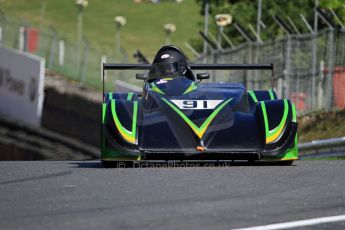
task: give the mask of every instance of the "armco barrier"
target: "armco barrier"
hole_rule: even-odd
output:
[[[323,152],[328,153],[332,153],[335,151],[339,151],[344,152],[345,150],[345,137],[338,137],[340,138],[335,138],[319,140],[315,140],[310,142],[304,143],[299,144],[298,146],[300,153],[301,156],[306,156],[317,153]],[[326,155],[328,154],[323,154]]]

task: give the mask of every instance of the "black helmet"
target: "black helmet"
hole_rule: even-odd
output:
[[[180,76],[185,76],[186,73],[189,68],[188,65],[186,58],[184,55],[177,47],[173,46],[163,46],[158,52],[152,64],[152,66],[149,72],[149,80],[153,80],[161,78],[168,78]]]

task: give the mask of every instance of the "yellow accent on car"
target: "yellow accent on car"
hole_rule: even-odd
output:
[[[285,126],[284,124],[275,134],[266,138],[266,142],[267,144],[270,143],[274,141],[279,137],[283,130]]]
[[[136,142],[135,137],[132,137],[128,135],[124,132],[123,132],[119,129],[117,130],[119,130],[121,134],[127,142],[131,143],[135,143]]]

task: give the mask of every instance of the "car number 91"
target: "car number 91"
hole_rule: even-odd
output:
[[[188,109],[200,110],[207,109],[214,109],[218,105],[224,100],[171,100],[178,108],[187,110]]]

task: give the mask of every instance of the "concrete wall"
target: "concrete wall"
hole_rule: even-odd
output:
[[[98,159],[100,155],[99,148],[87,144],[80,141],[49,130],[12,119],[3,117],[0,117],[0,160],[46,160],[44,159],[53,160],[79,160]]]
[[[86,97],[80,94],[76,94],[66,91],[59,90],[55,87],[45,87],[45,96],[43,109],[42,126],[48,129],[70,137],[78,139],[88,144],[98,147],[100,147],[100,136],[101,114],[101,102],[97,102]]]

